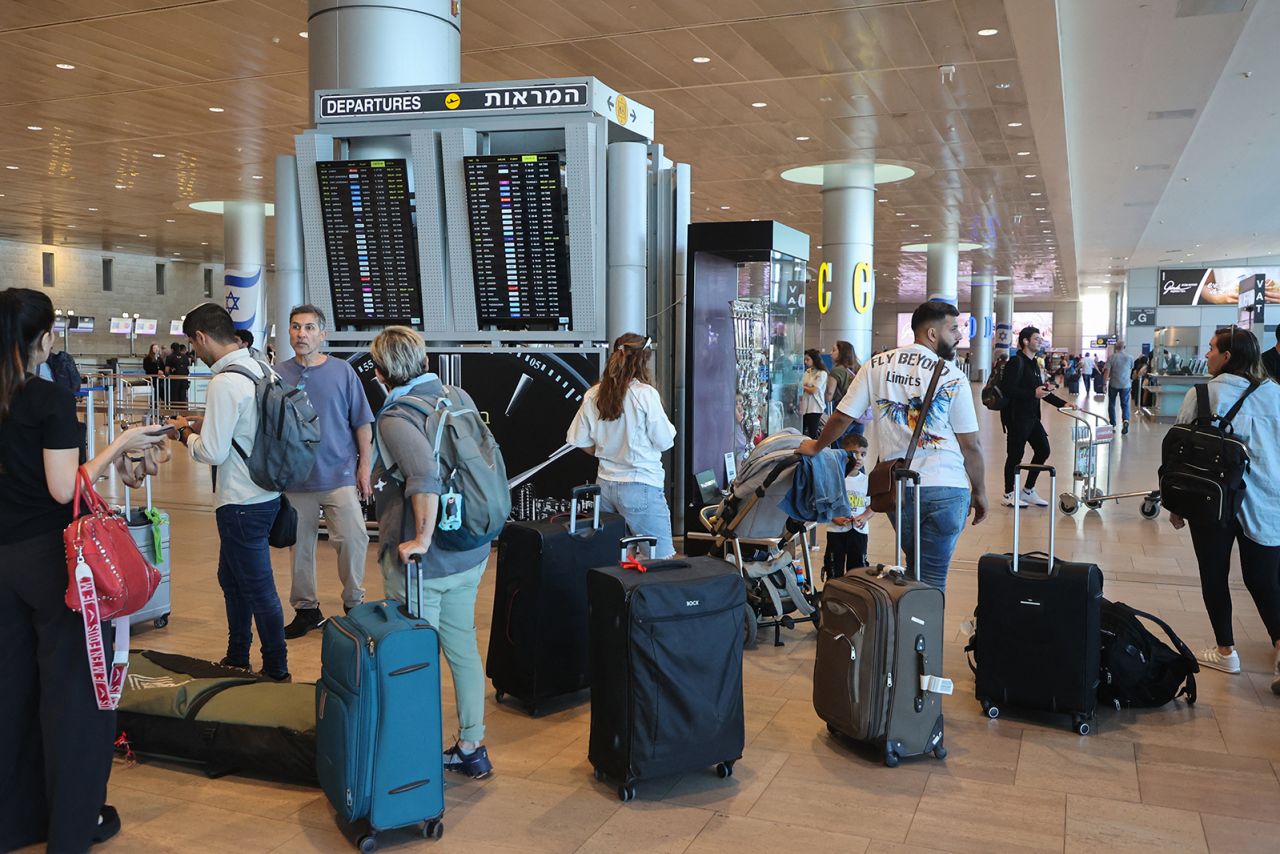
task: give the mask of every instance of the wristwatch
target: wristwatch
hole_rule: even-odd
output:
[[[184,446],[187,445],[189,436],[195,432],[189,425],[183,425],[179,430],[179,440]]]

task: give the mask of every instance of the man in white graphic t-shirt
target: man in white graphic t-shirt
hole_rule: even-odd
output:
[[[916,343],[874,356],[862,366],[835,412],[829,418],[821,436],[800,446],[798,453],[812,456],[841,436],[853,419],[873,407],[875,434],[880,460],[904,459],[919,417],[925,419],[911,467],[920,473],[921,537],[920,574],[924,582],[945,590],[946,574],[959,536],[972,508],[974,525],[986,519],[987,505],[981,442],[970,382],[952,361],[961,336],[956,307],[936,300],[920,304],[911,317]],[[945,366],[927,414],[920,411],[939,357]],[[902,509],[906,532],[914,529],[914,502],[908,499]],[[909,565],[914,565],[913,543],[909,537],[903,538]]]

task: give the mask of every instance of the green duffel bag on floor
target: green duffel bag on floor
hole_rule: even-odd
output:
[[[122,739],[119,745],[138,754],[201,763],[212,778],[240,771],[308,785],[318,785],[315,768],[315,688],[312,683],[282,684],[238,669],[180,655],[150,651],[132,651],[126,683],[118,709],[117,726]]]

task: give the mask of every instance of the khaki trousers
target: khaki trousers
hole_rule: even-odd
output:
[[[363,581],[369,540],[363,511],[356,488],[352,485],[325,492],[287,492],[288,498],[298,512],[297,544],[292,548],[292,586],[289,603],[295,610],[319,608],[316,574],[316,554],[320,516],[323,512],[329,540],[337,551],[339,576],[343,585],[343,603],[348,609],[364,601]]]

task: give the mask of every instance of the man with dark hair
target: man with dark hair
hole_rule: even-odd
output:
[[[1275,347],[1269,348],[1261,354],[1261,360],[1264,370],[1268,377],[1275,381],[1280,382],[1280,327],[1277,327],[1277,343]]]
[[[263,359],[263,353],[254,347],[255,337],[251,330],[242,328],[236,328],[235,332],[240,348],[246,350],[256,359]]]
[[[210,367],[214,375],[207,388],[204,417],[176,418],[177,440],[187,446],[194,461],[218,467],[215,483],[215,517],[220,539],[218,579],[224,595],[228,626],[228,648],[222,664],[249,670],[253,624],[257,626],[263,658],[263,674],[277,681],[290,681],[282,609],[272,573],[268,536],[280,508],[279,493],[261,489],[250,477],[246,459],[252,454],[258,423],[255,382],[240,371],[262,378],[263,366],[242,349],[230,315],[220,305],[204,304],[188,313],[182,327],[196,355]]]
[[[1045,463],[1050,454],[1049,440],[1041,420],[1040,400],[1046,400],[1056,407],[1072,406],[1052,393],[1055,385],[1046,379],[1036,359],[1042,344],[1041,334],[1035,326],[1027,326],[1020,331],[1018,339],[1019,350],[1006,367],[999,386],[1008,403],[1001,413],[1002,425],[1006,433],[1007,453],[1004,471],[1004,493],[1002,505],[1013,507],[1015,499],[1021,509],[1029,505],[1048,506],[1049,501],[1039,496],[1035,489],[1038,472],[1030,472],[1020,495],[1014,496],[1017,468],[1021,463],[1026,446],[1029,442],[1033,450],[1032,464]]]
[[[925,420],[911,466],[920,473],[921,555],[915,555],[912,537],[903,538],[909,564],[914,566],[918,560],[922,580],[944,590],[951,557],[971,508],[975,525],[987,516],[987,504],[980,434],[970,383],[953,362],[961,334],[956,306],[938,301],[927,301],[911,315],[915,344],[873,356],[862,366],[819,438],[802,443],[797,453],[813,456],[841,436],[853,420],[874,406],[874,430],[881,460],[905,459],[917,421]],[[922,412],[929,383],[940,359],[943,367],[929,410]],[[907,531],[915,524],[913,500],[901,509]]]
[[[289,319],[289,337],[295,356],[275,367],[285,385],[305,390],[318,415],[323,429],[314,467],[305,481],[291,486],[286,495],[298,512],[296,545],[291,549],[292,575],[290,602],[297,615],[285,630],[286,639],[300,638],[324,622],[317,590],[316,554],[320,514],[324,515],[330,543],[337,551],[339,576],[343,585],[343,606],[347,612],[364,600],[363,580],[369,541],[361,499],[371,498],[372,434],[373,414],[357,373],[346,360],[326,355],[322,350],[327,339],[326,319],[320,308],[306,304],[293,307]]]
[[[181,345],[175,341],[171,346],[170,352],[165,359],[165,372],[168,377],[169,395],[169,402],[175,404],[187,404],[188,380],[177,378],[189,376],[189,363]]]

